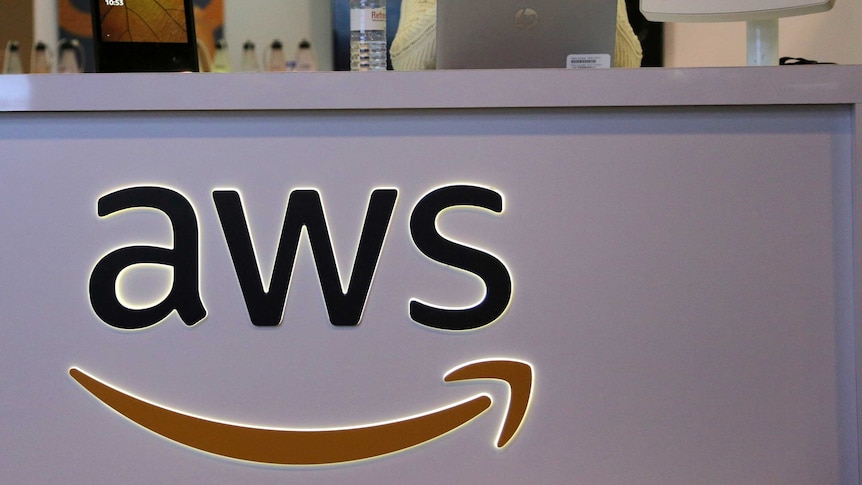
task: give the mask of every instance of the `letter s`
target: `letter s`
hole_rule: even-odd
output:
[[[471,330],[490,324],[504,313],[511,299],[512,283],[508,270],[500,260],[489,254],[444,238],[436,229],[436,219],[441,212],[454,206],[473,206],[499,213],[503,211],[503,200],[501,194],[489,189],[475,186],[457,185],[437,189],[424,196],[416,205],[410,218],[410,230],[414,243],[421,252],[433,260],[473,273],[483,281],[486,289],[485,297],[473,307],[465,309],[446,309],[429,306],[414,299],[410,301],[409,311],[411,319],[425,326],[447,330]]]

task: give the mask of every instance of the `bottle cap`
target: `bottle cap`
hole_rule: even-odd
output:
[[[62,39],[59,46],[59,50],[75,49],[76,51],[79,47],[79,42],[75,39]]]

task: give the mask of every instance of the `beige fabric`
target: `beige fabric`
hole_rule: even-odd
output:
[[[394,70],[415,70],[434,69],[436,65],[436,0],[403,0],[401,6],[401,15],[397,32],[390,49],[390,55]]]
[[[616,28],[616,39],[614,57],[614,67],[640,67],[643,56],[642,47],[640,42],[633,30],[627,15],[625,0],[618,0],[618,6]]]
[[[390,49],[392,63],[395,70],[415,70],[434,69],[436,61],[436,0],[403,0],[401,6],[401,16],[397,33]],[[616,30],[616,43],[614,55],[614,67],[639,67],[642,59],[642,48],[628,20],[624,0],[618,0],[618,6]]]

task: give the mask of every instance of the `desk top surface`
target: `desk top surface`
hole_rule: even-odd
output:
[[[344,72],[294,73],[235,73],[229,74],[191,73],[48,75],[0,75],[0,112],[151,111],[434,109],[471,108],[615,107],[837,104],[862,104],[862,66],[815,65],[806,66],[668,69],[617,69],[588,71],[546,70],[486,70],[356,73]]]

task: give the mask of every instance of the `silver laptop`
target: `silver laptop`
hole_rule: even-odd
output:
[[[585,67],[584,64],[612,62],[615,40],[617,2],[613,0],[437,0],[437,69],[547,68]],[[596,55],[601,55],[603,60],[596,61]]]

